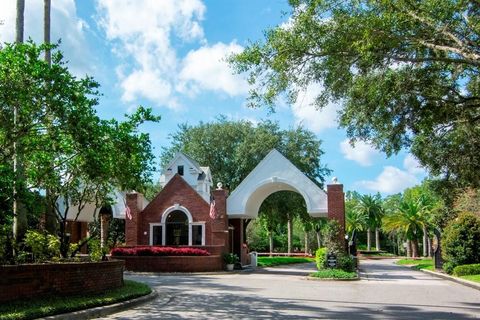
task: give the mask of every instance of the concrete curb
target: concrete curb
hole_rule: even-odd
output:
[[[360,277],[357,276],[356,278],[347,279],[337,278],[320,278],[308,276],[307,275],[306,280],[317,281],[357,281],[361,280]]]
[[[102,306],[96,307],[89,309],[81,310],[69,313],[60,314],[46,317],[40,319],[55,320],[78,320],[95,318],[104,316],[123,311],[130,308],[140,305],[155,299],[159,295],[156,291],[152,289],[152,292],[148,295],[125,301],[109,305]]]
[[[467,280],[456,277],[441,273],[429,270],[426,270],[420,269],[420,271],[437,277],[452,281],[469,287],[478,290],[480,290],[480,283],[477,283]]]
[[[425,273],[440,278],[461,284],[477,290],[480,290],[480,283],[478,283],[463,279],[438,272],[429,270],[415,268],[415,265],[400,265],[396,264],[397,266],[401,266]]]

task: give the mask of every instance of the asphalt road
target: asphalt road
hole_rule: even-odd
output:
[[[149,283],[159,294],[159,299],[133,309],[112,315],[108,319],[450,319],[471,319],[480,318],[480,291],[446,280],[441,279],[403,267],[396,266],[391,259],[378,261],[370,260],[361,262],[361,281],[318,281],[306,280],[305,276],[314,269],[314,264],[306,264],[277,268],[267,268],[248,273],[227,274],[179,275],[143,274],[129,273],[126,278]]]

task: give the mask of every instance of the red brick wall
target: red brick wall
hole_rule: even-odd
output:
[[[138,214],[141,212],[141,204],[143,200],[143,195],[136,193],[131,193],[126,195],[126,199],[127,205],[130,209],[132,219],[125,218],[125,228],[126,244],[133,246],[141,244],[140,240],[141,236],[140,232],[141,230],[142,220],[141,222],[142,215]]]
[[[108,262],[86,263],[35,264],[28,265],[0,266],[0,302],[11,301],[16,299],[42,296],[55,294],[56,295],[90,294],[103,292],[107,289],[119,287],[123,285],[123,279],[124,261],[113,260]]]
[[[159,257],[139,256],[135,256],[115,257],[125,261],[125,266],[126,270],[141,272],[197,272],[218,271],[223,269],[223,258],[219,255],[212,255],[210,256],[163,256]]]
[[[339,235],[339,239],[346,243],[345,238],[345,198],[343,190],[343,184],[331,184],[327,186],[328,210],[328,218],[337,220],[340,223],[341,231]]]

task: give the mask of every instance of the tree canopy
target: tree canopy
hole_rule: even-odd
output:
[[[277,123],[269,121],[263,121],[255,125],[248,121],[230,121],[223,117],[219,117],[216,122],[206,123],[201,123],[195,126],[184,124],[180,125],[178,131],[170,135],[171,145],[163,149],[160,162],[164,165],[169,162],[178,150],[186,153],[202,165],[209,166],[212,172],[215,182],[221,182],[233,190],[267,154],[271,149],[275,148],[285,156],[307,176],[319,185],[323,185],[325,178],[330,172],[321,162],[321,157],[324,153],[321,149],[321,141],[311,132],[301,127],[285,130],[280,129]]]
[[[99,207],[110,202],[109,196],[114,188],[125,190],[141,189],[150,179],[150,173],[153,169],[153,156],[148,134],[139,131],[139,126],[146,121],[158,121],[159,117],[154,116],[149,108],[140,107],[123,121],[99,119],[95,109],[98,103],[98,84],[90,77],[79,79],[71,74],[63,61],[62,53],[55,51],[52,55],[52,65],[43,60],[42,53],[56,47],[49,45],[38,46],[32,42],[23,44],[6,44],[0,50],[0,136],[0,171],[2,175],[0,190],[0,198],[8,203],[12,203],[12,188],[14,180],[22,191],[16,195],[24,200],[34,191],[49,189],[50,195],[49,200],[56,211],[61,231],[64,232],[66,214],[69,207],[78,206],[78,214],[87,203],[95,203]],[[17,142],[16,151],[20,156],[24,178],[20,182],[12,172],[13,142]],[[18,110],[18,115],[14,121],[13,110],[15,106]],[[65,206],[58,205],[61,199]]]
[[[480,148],[480,48],[478,44],[480,33],[480,4],[476,1],[442,0],[431,1],[409,0],[349,0],[345,1],[325,0],[290,0],[291,13],[286,23],[265,32],[265,40],[249,44],[243,52],[230,57],[231,64],[238,73],[247,73],[249,82],[252,86],[249,102],[251,106],[266,106],[273,109],[278,98],[285,97],[292,103],[296,100],[298,93],[312,84],[320,84],[324,89],[317,97],[315,104],[319,109],[332,101],[343,104],[339,114],[339,125],[345,128],[352,141],[365,140],[390,155],[406,147],[434,174],[468,186],[480,187],[480,165],[477,152]]]

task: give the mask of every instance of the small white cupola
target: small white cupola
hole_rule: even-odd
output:
[[[162,169],[162,174],[160,177],[160,183],[163,188],[175,174],[179,174],[182,178],[208,202],[210,201],[210,189],[213,184],[210,168],[200,166],[197,162],[187,155],[178,151],[174,157],[167,166]]]

